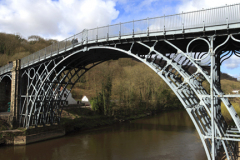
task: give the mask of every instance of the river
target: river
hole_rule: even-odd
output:
[[[45,141],[24,146],[0,146],[0,159],[3,160],[77,160],[206,160],[207,158],[200,139],[197,132],[186,111],[169,111],[153,116],[128,122],[100,128],[82,132],[75,132],[61,138]]]

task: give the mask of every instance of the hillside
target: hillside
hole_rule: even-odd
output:
[[[237,81],[237,78],[231,76],[226,73],[222,73],[222,71],[220,75],[221,80],[226,80]],[[197,68],[192,66],[190,68],[189,66],[189,71],[191,74],[195,72],[196,72]],[[205,69],[209,74],[210,72],[210,67],[206,68]]]
[[[225,94],[233,94],[232,91],[233,90],[240,90],[240,82],[238,81],[236,81],[224,79],[222,81],[221,79],[222,90],[223,90]]]
[[[58,42],[55,40],[46,40],[38,36],[31,36],[26,39],[23,38],[19,35],[8,34],[4,33],[0,33],[0,66],[2,66],[6,64],[10,61],[17,60],[15,59],[20,59],[39,50],[48,46],[55,42]]]

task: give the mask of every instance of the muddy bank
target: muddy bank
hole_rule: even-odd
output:
[[[93,111],[88,108],[69,108],[64,110],[62,116],[60,125],[32,127],[27,130],[23,128],[19,128],[14,130],[10,130],[8,126],[2,126],[2,131],[0,131],[0,145],[25,145],[27,144],[41,141],[60,137],[71,132],[78,131],[83,131],[100,127],[110,125],[117,123],[124,123],[129,122],[133,120],[153,115],[163,111],[149,111],[144,113],[131,115],[127,115],[109,116],[100,115]],[[2,124],[8,125],[2,119]]]

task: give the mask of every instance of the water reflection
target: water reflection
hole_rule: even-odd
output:
[[[175,111],[173,112],[168,112],[152,117],[133,121],[130,123],[117,124],[113,126],[105,127],[100,129],[88,131],[80,133],[75,133],[58,139],[32,144],[25,146],[0,147],[0,159],[13,159],[30,160],[34,159],[71,160],[139,160],[177,160],[181,159],[186,160],[203,160],[207,159],[201,142],[197,133],[189,117],[185,111]]]

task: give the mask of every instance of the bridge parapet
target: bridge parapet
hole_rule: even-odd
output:
[[[13,67],[13,63],[12,62],[8,63],[8,64],[1,67],[0,70],[0,75],[2,75],[6,73],[11,71]]]

